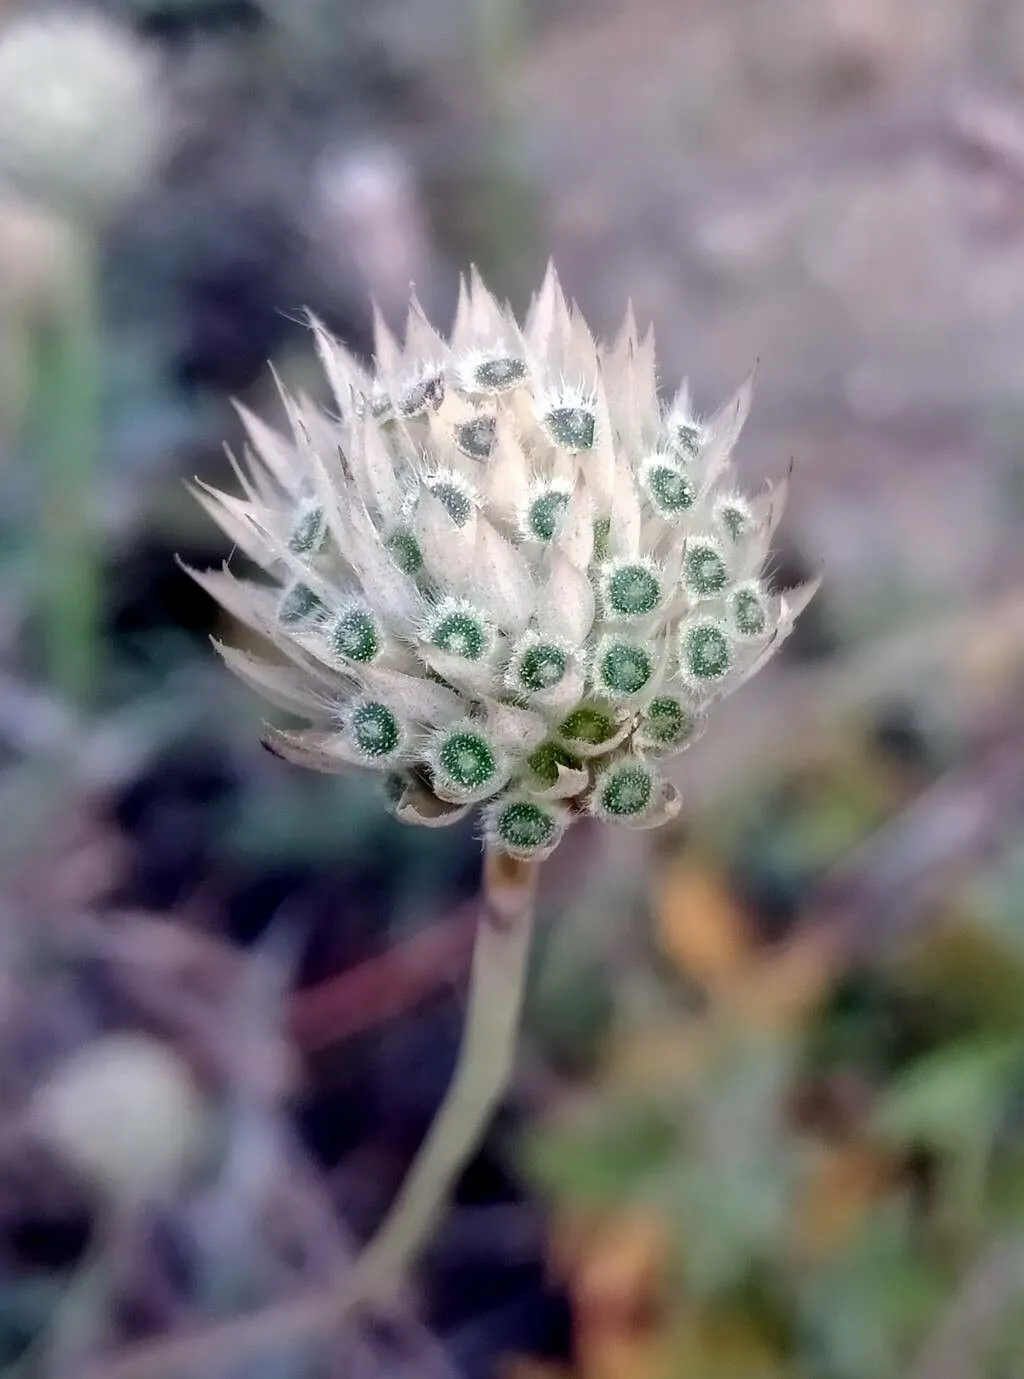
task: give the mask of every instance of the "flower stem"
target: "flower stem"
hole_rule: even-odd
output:
[[[519,862],[489,848],[485,854],[481,912],[474,950],[466,1023],[458,1060],[449,1090],[388,1216],[350,1274],[320,1290],[208,1328],[192,1336],[172,1337],[84,1366],[77,1379],[183,1379],[200,1371],[239,1363],[261,1351],[327,1339],[363,1309],[392,1304],[409,1267],[427,1241],[457,1177],[483,1137],[491,1111],[503,1093],[513,1064],[533,923],[538,864]]]
[[[458,1176],[482,1140],[490,1116],[505,1089],[513,1065],[534,916],[537,864],[521,862],[490,849],[485,853],[482,904],[473,954],[466,1022],[458,1060],[450,1087],[413,1165],[383,1225],[368,1246],[357,1268],[373,1298],[385,1298],[396,1290],[408,1268],[426,1242]]]

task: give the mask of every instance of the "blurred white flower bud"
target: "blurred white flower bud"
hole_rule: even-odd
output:
[[[130,1207],[174,1185],[198,1161],[206,1142],[206,1106],[184,1061],[165,1045],[142,1034],[116,1033],[99,1038],[72,1055],[38,1091],[32,1108],[34,1128],[62,1161],[97,1187],[111,1203]]]
[[[318,166],[311,210],[311,236],[321,256],[325,278],[337,278],[340,253],[347,253],[372,294],[387,312],[405,303],[409,282],[422,278],[430,257],[426,225],[416,189],[413,170],[397,149],[387,145],[371,145],[329,150]]]
[[[158,158],[164,121],[155,60],[128,29],[86,10],[59,9],[40,14],[19,16],[0,26],[0,183],[75,220],[95,222],[113,213],[143,185]]]

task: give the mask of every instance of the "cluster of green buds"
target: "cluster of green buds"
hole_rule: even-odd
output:
[[[440,827],[480,806],[486,841],[519,859],[541,858],[556,846],[573,818],[585,814],[628,827],[654,827],[678,813],[679,798],[662,767],[692,741],[711,705],[759,669],[783,641],[813,590],[772,593],[761,573],[782,504],[779,489],[752,500],[733,487],[729,459],[749,408],[749,383],[713,418],[697,420],[685,385],[669,403],[658,402],[653,336],[640,336],[630,311],[615,343],[599,347],[550,269],[522,328],[474,274],[463,284],[452,335],[445,341],[413,302],[402,347],[379,319],[372,373],[314,322],[315,339],[335,398],[331,412],[285,394],[288,436],[244,412],[249,452],[237,468],[242,497],[200,487],[198,495],[234,543],[270,576],[270,582],[244,582],[227,570],[196,576],[224,607],[262,635],[273,652],[264,658],[220,646],[228,664],[259,691],[313,726],[268,732],[267,745],[289,760],[326,771],[358,768],[382,773],[390,806],[406,822]]]

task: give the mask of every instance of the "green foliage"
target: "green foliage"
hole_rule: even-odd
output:
[[[1024,1308],[1018,1306],[1011,1309],[1003,1324],[999,1326],[986,1349],[986,1379],[1016,1379],[1024,1369]],[[1024,1290],[1018,1297],[1018,1302],[1024,1302]]]
[[[992,1164],[999,1132],[1015,1087],[1019,1086],[1024,1063],[1024,1042],[963,1041],[939,1048],[917,1060],[885,1089],[874,1118],[874,1129],[880,1138],[909,1150],[929,1150],[937,1165],[940,1200],[936,1213],[948,1225],[973,1233],[982,1229],[991,1215]]]
[[[630,1220],[666,1237],[633,1270],[629,1307],[654,1307],[653,1335],[635,1345],[637,1379],[698,1372],[705,1379],[758,1372],[782,1379],[903,1379],[960,1294],[966,1277],[991,1242],[1024,1221],[1024,878],[1018,846],[942,893],[931,915],[917,915],[913,937],[878,960],[834,966],[817,1003],[780,1017],[769,996],[775,983],[802,979],[778,957],[789,941],[778,937],[826,872],[902,806],[905,781],[884,759],[844,751],[785,784],[734,802],[709,831],[703,861],[688,861],[705,884],[655,888],[659,907],[681,906],[681,914],[659,913],[660,961],[642,977],[617,970],[608,994],[636,987],[643,994],[611,1007],[598,1046],[605,1054],[582,1115],[533,1134],[527,1167],[572,1220],[582,1205],[601,1212],[611,1238],[607,1269],[626,1271]],[[1022,1371],[1024,1330],[1012,1305],[989,1325],[977,1352],[976,1379],[1009,1379]],[[719,899],[727,893],[764,906],[776,945],[756,946],[758,911],[739,913]],[[731,861],[742,885],[717,884],[709,858],[715,849]],[[568,1001],[573,972],[562,970],[559,989]],[[675,1357],[665,1372],[652,1360],[655,1353]],[[616,1264],[615,1229],[622,1233],[624,1259]],[[703,1004],[693,1005],[694,981],[704,992]]]
[[[1013,1042],[963,1041],[940,1048],[918,1059],[904,1072],[893,1079],[882,1095],[873,1120],[875,1131],[884,1139],[904,1148],[926,1148],[941,1152],[959,1153],[976,1145],[979,1138],[990,1138],[1008,1102],[1009,1095],[1024,1066],[1024,1046]]]
[[[35,416],[35,448],[39,467],[45,476],[40,516],[43,576],[42,618],[47,671],[54,689],[80,708],[93,707],[100,674],[101,585],[94,510],[101,434],[100,404],[102,356],[99,323],[97,250],[84,230],[76,239],[74,257],[54,320],[41,330],[36,345]]]
[[[19,1278],[11,1278],[0,1284],[0,1370],[4,1371],[18,1360],[41,1333],[55,1312],[65,1288],[65,1280],[57,1275],[26,1275]]]
[[[679,1146],[679,1126],[671,1107],[633,1099],[623,1102],[606,1102],[594,1107],[581,1123],[556,1128],[526,1142],[525,1156],[528,1171],[547,1191],[581,1206],[610,1205],[640,1190],[653,1177],[659,1177],[676,1158]]]
[[[906,1371],[906,1355],[936,1316],[950,1285],[928,1254],[915,1247],[911,1206],[905,1198],[888,1202],[867,1220],[847,1249],[802,1280],[796,1295],[800,1344],[816,1379],[901,1379]]]
[[[526,1023],[545,1050],[545,1056],[555,1069],[567,1075],[577,1075],[592,1070],[610,1035],[614,1011],[613,979],[590,940],[585,925],[559,923],[540,933],[535,946],[531,983],[528,989]]]
[[[694,1296],[712,1296],[736,1285],[755,1265],[768,1265],[784,1243],[798,1180],[799,1158],[780,1136],[783,1099],[791,1080],[787,1050],[769,1041],[754,1045],[744,1042],[726,1051],[691,1097],[681,1152],[655,1189],[655,1200],[669,1212],[686,1244],[687,1280]]]

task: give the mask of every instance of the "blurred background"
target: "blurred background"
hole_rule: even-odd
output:
[[[1017,1379],[1024,1370],[1024,11],[1017,0],[169,0],[2,2],[0,25],[0,1375],[94,1375],[170,1335],[197,1335],[196,1379],[376,1375],[580,1379]],[[274,418],[272,374],[324,396],[301,315],[309,307],[357,352],[370,351],[372,297],[400,325],[411,282],[443,329],[471,261],[521,313],[550,256],[596,331],[611,333],[631,297],[642,325],[653,320],[667,389],[686,374],[709,411],[757,364],[755,410],[737,457],[747,487],[796,467],[773,570],[780,586],[823,572],[824,586],[780,658],[722,708],[678,768],[682,821],[637,843],[578,827],[548,865],[518,1076],[397,1314],[316,1348],[290,1339],[243,1363],[202,1349],[205,1328],[340,1279],[391,1199],[446,1085],[458,1043],[480,857],[472,828],[433,832],[395,824],[363,783],[300,773],[260,750],[263,705],[230,677],[208,647],[221,615],[178,563],[217,564],[228,551],[183,482],[225,480],[237,399]]]

